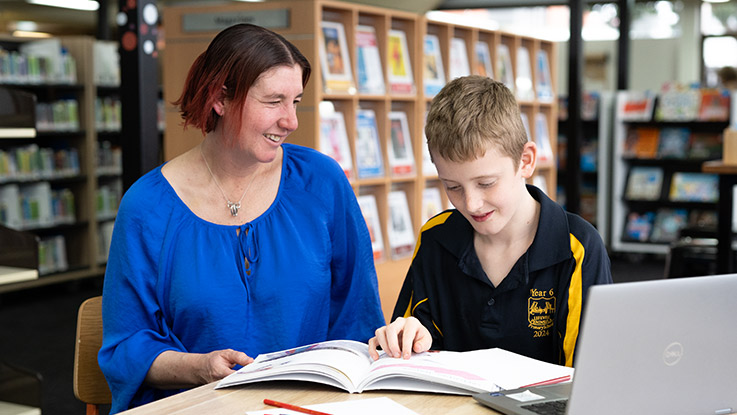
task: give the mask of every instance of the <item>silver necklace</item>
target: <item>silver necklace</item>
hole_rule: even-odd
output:
[[[214,175],[205,157],[201,146],[200,149],[201,156],[214,182],[220,191],[222,195],[226,201],[227,207],[233,217],[237,216],[241,206],[241,202],[245,196],[247,192],[254,180],[256,176],[256,172],[254,172],[252,177],[250,181],[239,200],[236,202],[231,202],[220,185],[218,181]]]

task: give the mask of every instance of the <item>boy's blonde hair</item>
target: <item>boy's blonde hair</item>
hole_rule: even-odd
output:
[[[515,170],[519,165],[523,149],[528,140],[520,115],[518,105],[512,92],[501,83],[484,76],[472,75],[455,79],[445,85],[432,101],[427,117],[425,132],[430,153],[453,162],[469,161],[483,156],[491,144],[503,155],[512,158]]]

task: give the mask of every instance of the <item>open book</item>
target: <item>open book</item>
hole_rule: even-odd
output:
[[[328,384],[352,393],[359,393],[365,390],[403,390],[468,395],[505,389],[511,389],[572,375],[573,369],[536,360],[497,348],[466,352],[454,352],[444,351],[413,354],[410,359],[392,358],[380,352],[380,360],[372,361],[369,355],[367,344],[348,340],[334,340],[257,356],[253,363],[224,378],[217,384],[216,388],[270,380],[299,380]]]

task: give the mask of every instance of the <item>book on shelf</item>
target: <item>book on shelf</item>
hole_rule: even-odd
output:
[[[494,78],[493,68],[490,51],[488,43],[481,41],[477,41],[475,45],[476,62],[475,69],[475,74],[492,78]]]
[[[551,73],[548,54],[546,50],[541,49],[537,51],[536,58],[536,81],[535,86],[537,98],[542,101],[547,102],[552,102],[555,98],[553,93]]]
[[[432,34],[426,34],[424,38],[423,67],[423,79],[425,95],[432,96],[436,95],[442,88],[446,82],[441,50],[439,40],[437,36]]]
[[[375,112],[369,109],[358,109],[356,117],[356,152],[357,172],[358,178],[367,178],[380,177],[384,176],[383,160]]]
[[[398,30],[390,30],[388,36],[388,81],[391,93],[406,94],[410,94],[414,93],[414,82],[407,40],[404,31]]]
[[[628,128],[627,136],[624,145],[623,156],[627,157],[647,159],[655,158],[657,156],[659,145],[660,131],[658,128],[646,127]]]
[[[715,202],[719,200],[718,181],[718,175],[706,173],[686,172],[675,172],[672,177],[669,198],[672,201],[687,202]]]
[[[354,394],[370,390],[400,390],[465,395],[503,390],[564,377],[571,378],[574,369],[545,362],[497,348],[464,352],[436,351],[413,354],[409,359],[393,358],[380,351],[378,360],[374,361],[369,357],[367,344],[348,340],[333,340],[257,356],[254,362],[242,368],[218,382],[216,389],[237,385],[273,380],[296,380],[327,384]]]
[[[718,159],[722,157],[723,151],[723,141],[722,134],[718,133],[693,131],[690,136],[688,156],[689,158],[698,159],[703,159],[707,160],[712,159]]]
[[[659,94],[654,118],[658,121],[692,121],[697,119],[701,100],[701,95],[698,89],[672,86],[668,86],[667,89]]]
[[[532,137],[530,129],[530,124],[529,119],[526,113],[522,112],[523,113],[520,113],[521,120],[526,134],[528,141],[532,141]]]
[[[367,225],[371,241],[374,260],[379,261],[384,259],[384,252],[383,233],[381,228],[379,215],[376,200],[373,194],[367,194],[357,196],[358,203]]]
[[[516,56],[517,62],[515,82],[517,99],[525,101],[533,100],[535,95],[533,88],[532,70],[529,50],[523,46],[517,48]]]
[[[699,107],[698,118],[701,121],[709,121],[724,122],[729,121],[730,113],[730,96],[728,91],[714,88],[712,89],[701,89],[701,99]]]
[[[625,91],[621,93],[622,99],[618,100],[617,111],[619,118],[625,121],[649,121],[652,119],[653,109],[656,94],[650,91]]]
[[[39,276],[38,270],[34,269],[14,267],[0,265],[0,285],[6,284],[37,279]]]
[[[353,80],[347,41],[343,24],[338,22],[328,21],[321,21],[321,43],[319,41],[321,69],[323,76],[324,88],[326,92],[351,92],[355,87]]]
[[[669,243],[675,241],[679,236],[680,231],[688,224],[688,211],[684,209],[660,208],[656,213],[652,231],[650,237],[650,242],[663,243]]]
[[[657,156],[660,158],[669,158],[684,159],[688,157],[689,150],[690,136],[691,134],[688,128],[665,127],[661,129],[659,134]]]
[[[583,94],[582,100],[581,115],[581,119],[589,121],[598,119],[598,111],[600,96],[598,92],[588,92]]]
[[[626,183],[625,198],[631,200],[647,200],[652,201],[660,199],[663,184],[664,172],[661,167],[647,166],[634,166],[630,168]]]
[[[370,94],[386,94],[383,72],[383,67],[381,61],[376,34],[374,27],[366,25],[357,25],[356,30],[357,66],[358,86],[359,92]]]
[[[21,229],[23,226],[23,218],[21,213],[20,190],[19,186],[16,184],[8,184],[6,185],[0,185],[0,224],[13,229]]]
[[[392,259],[399,259],[409,256],[413,252],[415,240],[414,232],[408,202],[405,192],[401,190],[395,190],[388,193],[389,220],[388,227],[388,237]]]
[[[687,226],[691,228],[695,228],[712,230],[716,230],[718,225],[718,216],[716,210],[700,209],[693,209],[689,214]]]
[[[451,39],[450,47],[449,74],[449,81],[464,76],[470,75],[470,66],[465,41],[461,38],[454,38]]]
[[[423,224],[437,214],[443,211],[443,205],[440,190],[438,187],[430,186],[423,189],[422,208],[422,222]]]
[[[390,126],[390,139],[388,143],[388,153],[389,165],[393,175],[405,175],[412,174],[415,169],[414,156],[408,122],[406,113],[402,111],[391,111],[388,115]]]
[[[496,79],[503,83],[508,88],[513,92],[515,91],[515,79],[510,52],[508,46],[504,44],[499,44],[497,47],[497,60],[496,65],[497,71],[497,75]]]
[[[352,172],[353,168],[348,137],[346,129],[344,117],[342,112],[337,111],[333,112],[320,112],[320,150],[337,161],[346,175],[348,179],[352,179]]]
[[[582,143],[580,149],[580,163],[582,172],[597,172],[598,168],[598,138],[589,138]]]
[[[554,161],[554,156],[550,137],[548,127],[548,122],[546,114],[538,111],[535,115],[535,142],[538,148],[538,161],[545,163]]]
[[[655,216],[655,212],[645,212],[641,213],[637,212],[630,212],[627,217],[624,234],[626,239],[634,241],[643,242],[648,241],[653,225]]]

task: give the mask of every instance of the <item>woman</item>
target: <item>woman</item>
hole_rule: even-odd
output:
[[[253,25],[241,24],[223,30],[194,62],[178,102],[185,125],[203,130],[203,143],[143,176],[125,194],[118,213],[105,279],[103,298],[104,339],[98,360],[113,393],[112,413],[175,393],[178,389],[208,383],[232,373],[235,367],[248,364],[258,354],[331,339],[368,340],[383,322],[368,231],[351,188],[337,162],[313,150],[283,142],[297,127],[296,109],[310,74],[310,64],[294,46],[276,33]]]

